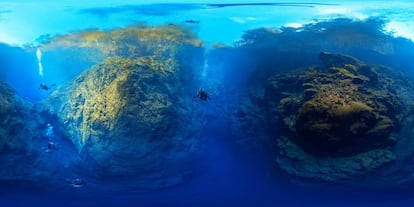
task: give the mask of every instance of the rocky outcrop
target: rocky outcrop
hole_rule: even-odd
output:
[[[375,174],[382,166],[395,160],[395,156],[390,149],[376,149],[360,153],[353,156],[349,156],[331,157],[327,156],[323,157],[315,156],[306,152],[299,146],[286,137],[279,137],[277,146],[279,150],[276,161],[279,167],[289,174],[298,177],[331,182],[342,182],[345,180],[350,180],[369,174]]]
[[[29,103],[24,101],[18,96],[14,90],[4,83],[0,82],[0,115],[1,119],[0,124],[0,152],[2,152],[5,148],[10,149],[15,149],[25,147],[23,146],[27,144],[24,136],[22,136],[27,129],[25,121],[27,118],[28,112],[30,105]]]
[[[34,140],[39,136],[39,132],[37,131],[39,125],[34,121],[38,117],[31,112],[32,104],[20,98],[12,88],[4,83],[0,82],[0,166],[2,166],[0,172],[0,180],[29,180],[40,174],[35,168],[37,154],[36,150],[40,148],[41,143],[36,143]]]
[[[49,113],[57,115],[66,132],[83,156],[89,158],[87,162],[94,163],[95,175],[100,176],[131,176],[141,181],[143,187],[157,188],[174,184],[180,181],[188,172],[188,162],[192,161],[197,153],[197,140],[193,137],[189,138],[188,136],[192,129],[189,117],[190,112],[186,105],[188,96],[183,96],[184,82],[180,82],[179,72],[179,68],[162,61],[158,61],[152,57],[145,57],[136,59],[114,58],[109,59],[77,77],[76,79],[57,89],[45,102],[50,108]]]
[[[192,118],[190,108],[196,69],[202,65],[203,50],[202,43],[189,28],[176,25],[168,25],[153,27],[142,25],[135,25],[130,27],[107,30],[92,30],[76,32],[70,34],[42,38],[40,46],[25,48],[34,54],[38,51],[42,53],[42,65],[53,70],[46,71],[43,78],[47,80],[52,76],[58,86],[46,99],[35,104],[31,104],[20,99],[13,90],[0,83],[0,165],[4,167],[0,172],[0,179],[28,179],[37,181],[60,182],[80,176],[89,183],[108,183],[106,178],[111,177],[116,184],[140,190],[157,189],[182,182],[191,173],[200,152],[196,131],[193,124],[197,118]]]
[[[301,75],[290,88],[296,88],[285,92],[293,93],[293,95],[284,96],[279,102],[278,109],[283,118],[285,127],[291,131],[294,136],[294,140],[308,151],[317,154],[326,154],[331,156],[356,153],[367,150],[367,148],[392,143],[394,138],[391,133],[394,129],[398,128],[400,120],[398,118],[401,105],[398,96],[394,93],[393,82],[385,76],[377,73],[374,67],[366,65],[351,57],[326,53],[321,53],[320,57],[327,72],[314,70]],[[281,93],[277,86],[268,88],[269,96],[273,96],[272,92]]]
[[[412,84],[407,84],[391,70],[382,66],[367,65],[352,57],[322,52],[319,56],[322,64],[298,70],[294,72],[279,74],[271,78],[264,97],[268,117],[267,122],[274,131],[275,127],[282,136],[275,137],[277,148],[276,162],[278,166],[289,174],[304,178],[337,182],[343,182],[347,180],[354,180],[362,176],[374,174],[397,159],[395,145],[400,139],[404,139],[405,135],[399,134],[403,120],[411,109],[412,97],[411,95],[402,99],[398,94],[411,89]]]

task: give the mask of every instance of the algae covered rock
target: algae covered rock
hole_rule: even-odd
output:
[[[16,92],[11,87],[4,83],[0,82],[0,167],[0,181],[9,180],[29,180],[34,179],[41,175],[45,175],[45,171],[41,171],[37,159],[40,148],[41,142],[38,138],[42,138],[39,131],[40,124],[36,121],[38,117],[32,110],[32,104],[24,99],[20,98]]]
[[[184,82],[180,82],[179,72],[172,73],[173,68],[168,63],[159,61],[151,57],[143,57],[138,59],[111,58],[85,72],[69,83],[59,88],[46,100],[46,104],[50,106],[50,113],[57,114],[62,125],[66,128],[67,134],[75,144],[82,155],[89,159],[88,162],[96,164],[94,173],[99,176],[132,176],[136,179],[142,180],[142,185],[148,187],[162,181],[161,187],[177,183],[189,171],[187,163],[194,159],[197,143],[194,138],[188,138],[188,134],[192,130],[188,115],[189,111],[186,107],[186,99],[182,95],[186,87]]]
[[[350,56],[327,53],[320,53],[320,65],[311,66],[288,73],[278,74],[269,79],[269,85],[266,89],[265,100],[267,113],[269,114],[267,122],[273,124],[272,128],[277,128],[282,135],[276,138],[277,151],[276,162],[287,173],[304,178],[338,182],[346,180],[354,180],[359,177],[374,174],[400,157],[395,156],[394,148],[400,138],[405,138],[399,134],[404,119],[412,107],[412,96],[403,99],[399,96],[402,92],[411,90],[412,84],[407,84],[392,70],[383,66],[368,65]]]
[[[0,152],[2,152],[5,147],[12,148],[16,148],[21,147],[25,145],[22,135],[22,133],[25,129],[25,117],[28,110],[28,103],[25,103],[16,93],[13,89],[4,83],[0,82],[0,138]]]
[[[290,131],[293,140],[307,151],[319,155],[329,155],[333,156],[359,153],[379,146],[390,145],[393,141],[392,132],[399,127],[399,109],[402,105],[392,86],[392,81],[384,75],[378,75],[374,67],[366,65],[351,57],[326,53],[321,53],[322,67],[313,69],[300,75],[298,79],[285,89],[292,94],[282,98],[277,105],[278,111],[283,117],[283,125]],[[270,100],[274,95],[280,97],[283,92],[276,83],[267,89]],[[376,80],[372,83],[370,77],[374,77],[366,72],[375,73]],[[275,78],[272,83],[277,82],[279,78]],[[287,78],[293,80],[294,76]]]

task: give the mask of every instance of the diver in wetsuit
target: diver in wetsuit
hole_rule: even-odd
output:
[[[193,97],[195,98],[199,98],[203,101],[207,101],[205,100],[209,99],[209,96],[207,92],[203,90],[205,89],[201,88],[200,88],[196,96]]]
[[[52,86],[47,86],[46,84],[40,84],[39,90],[40,89],[47,91],[53,87],[57,85],[55,84],[50,85]]]
[[[187,20],[184,22],[194,24],[198,24],[201,22],[198,20]]]

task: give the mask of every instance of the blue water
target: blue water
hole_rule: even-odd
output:
[[[391,4],[386,1],[365,2],[355,1],[282,2],[262,1],[202,1],[197,3],[185,1],[156,1],[152,2],[132,1],[92,1],[88,2],[66,1],[59,2],[44,0],[38,1],[0,2],[0,80],[8,84],[23,98],[34,103],[40,103],[54,91],[39,90],[39,83],[62,85],[97,63],[77,61],[76,56],[65,56],[58,52],[42,53],[42,76],[39,70],[39,59],[34,48],[42,45],[42,41],[50,37],[91,29],[105,30],[124,27],[142,22],[149,25],[179,24],[191,29],[203,42],[204,51],[201,66],[195,73],[197,77],[192,85],[195,92],[202,86],[212,93],[212,99],[206,102],[193,101],[190,106],[193,116],[203,121],[196,133],[202,138],[201,155],[196,164],[187,167],[194,172],[177,185],[143,192],[134,188],[134,182],[115,178],[97,179],[81,166],[70,166],[76,159],[71,155],[76,154],[75,146],[61,134],[55,134],[54,139],[60,149],[55,154],[40,152],[35,155],[42,169],[50,173],[47,179],[4,179],[0,177],[0,206],[97,206],[247,206],[356,206],[395,207],[412,206],[414,189],[410,183],[399,187],[385,188],[373,186],[358,186],[320,182],[304,182],[280,170],[273,161],[273,141],[263,143],[257,148],[247,149],[237,144],[229,128],[231,120],[226,114],[232,113],[240,98],[237,94],[246,88],[261,86],[260,80],[254,81],[251,77],[263,78],[270,75],[260,67],[280,67],[280,71],[316,63],[314,55],[322,50],[353,55],[368,63],[384,64],[402,71],[409,77],[414,77],[412,58],[414,54],[414,32],[409,28],[414,28],[413,5],[412,1],[395,1]],[[288,33],[283,42],[267,42],[251,51],[241,50],[226,51],[214,48],[217,42],[236,49],[242,38],[248,39],[249,32],[262,27],[292,29],[297,31]],[[306,25],[310,27],[318,22],[325,22],[324,29],[331,31],[345,31],[344,37],[352,39],[354,30],[368,37],[364,41],[342,47],[334,44],[336,39],[325,39],[312,33],[299,33],[301,26]],[[11,166],[0,166],[0,171],[5,172],[12,168],[18,169],[33,157],[31,153],[21,152]],[[373,52],[367,49],[372,42],[386,40],[395,45],[391,53],[383,44]],[[301,45],[305,48],[299,56],[296,51],[290,53],[274,47],[284,44],[286,48]],[[67,180],[78,177],[85,178],[85,185],[79,188],[72,186]],[[48,142],[39,138],[34,144],[40,148]],[[0,153],[3,158],[8,158],[6,153]],[[54,118],[50,117],[49,123],[54,123]],[[187,20],[200,21],[191,23]]]

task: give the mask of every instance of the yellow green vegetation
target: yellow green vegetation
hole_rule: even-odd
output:
[[[374,109],[365,104],[361,102],[357,101],[352,101],[347,104],[341,105],[338,107],[334,107],[333,110],[333,115],[336,116],[343,116],[355,114],[358,114],[362,112],[367,112],[372,113]]]
[[[346,76],[350,77],[354,75],[351,73],[351,72],[344,68],[338,67],[330,67],[332,68],[328,68],[335,71],[345,76]]]
[[[82,38],[80,39],[82,39],[86,42],[91,42],[100,40],[104,38],[105,34],[103,31],[92,31],[90,32],[81,32],[81,34],[80,34]]]
[[[146,42],[151,41],[166,42],[170,42],[180,44],[188,44],[196,46],[201,46],[201,41],[195,37],[195,35],[190,29],[181,26],[173,25],[167,25],[156,27],[151,27],[143,25],[133,26],[122,29],[118,29],[109,31],[110,38],[114,41],[121,40],[125,38],[129,39],[130,38],[135,38],[140,41]]]
[[[106,56],[115,56],[119,55],[124,56],[128,52],[133,54],[156,53],[162,53],[178,45],[189,45],[197,47],[202,46],[202,43],[189,28],[175,25],[167,25],[155,27],[152,27],[141,24],[142,25],[131,26],[124,28],[109,30],[105,31],[99,30],[92,30],[77,32],[69,34],[57,36],[50,39],[47,43],[42,46],[43,50],[57,49],[61,48],[97,48]]]

